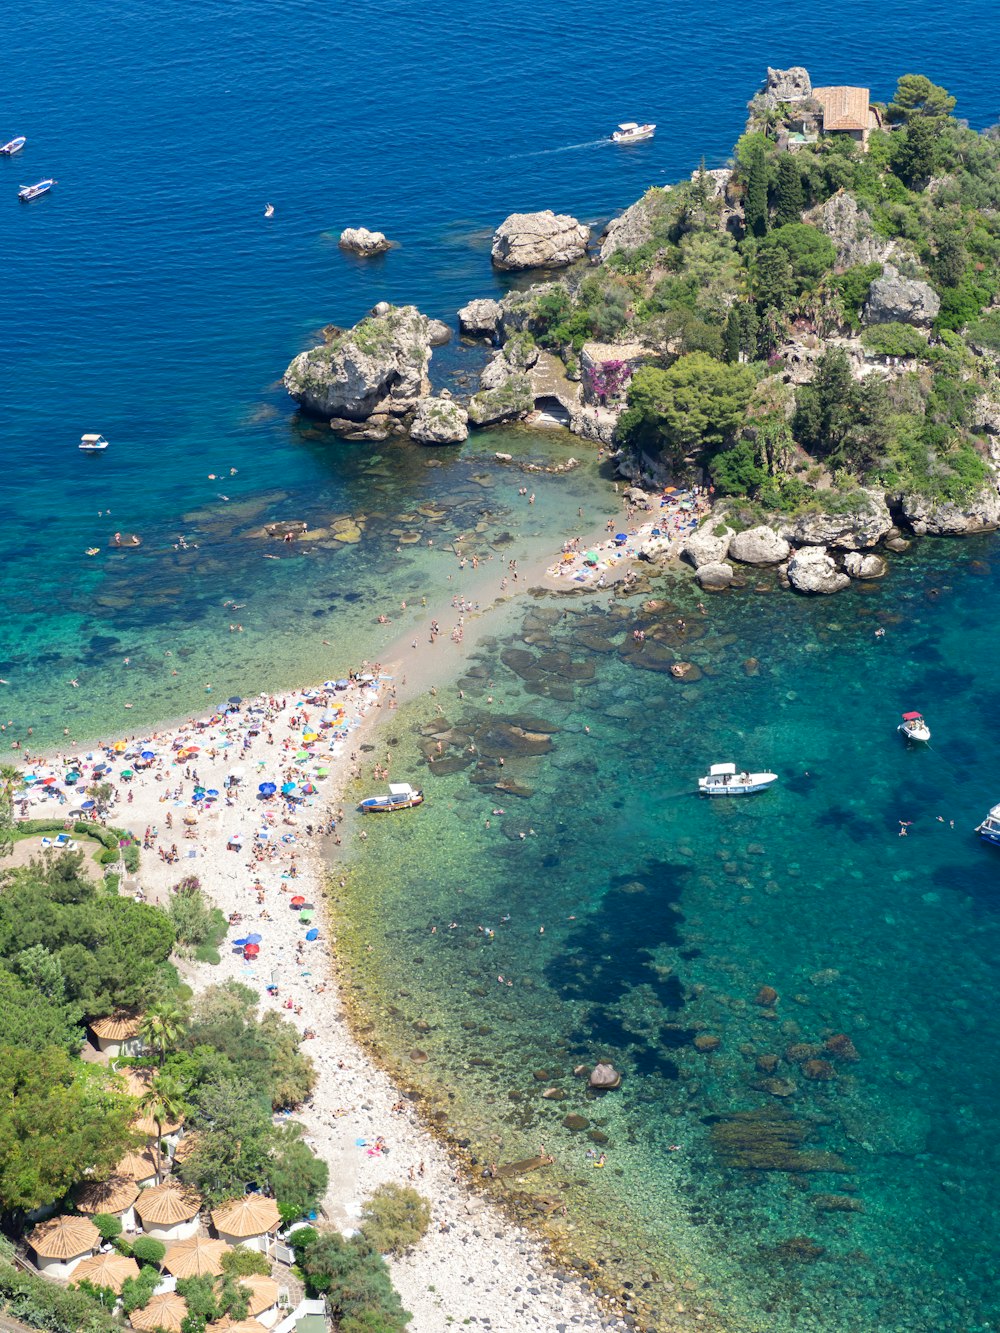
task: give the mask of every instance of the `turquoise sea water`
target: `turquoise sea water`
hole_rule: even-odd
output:
[[[704,621],[684,590],[654,590],[682,609],[644,613],[637,603],[538,602],[521,642],[490,645],[446,707],[451,758],[463,761],[466,730],[491,758],[490,720],[516,712],[555,727],[550,753],[503,764],[533,795],[503,795],[471,783],[472,761],[447,777],[425,773],[418,726],[436,721],[436,703],[397,718],[400,760],[425,779],[431,799],[412,819],[373,829],[346,896],[357,926],[346,937],[381,1049],[440,1099],[482,1162],[532,1155],[543,1138],[558,1169],[516,1188],[568,1208],[548,1223],[664,1321],[702,1302],[736,1330],[987,1330],[997,1327],[991,1202],[996,1188],[996,859],[969,832],[995,798],[996,547],[991,541],[922,544],[883,585],[817,603],[769,592],[711,599]],[[708,8],[630,0],[609,12],[555,4],[331,6],[53,1],[5,15],[1,139],[27,134],[26,153],[0,165],[2,430],[0,672],[4,719],[41,742],[136,729],[221,697],[336,674],[420,622],[415,602],[450,595],[461,536],[486,555],[553,548],[607,503],[593,457],[566,478],[535,477],[536,507],[517,504],[521,474],[496,467],[493,450],[559,460],[585,447],[558,434],[477,436],[459,451],[343,444],[294,413],[278,382],[285,365],[327,323],[351,324],[379,299],[410,301],[447,320],[466,299],[503,290],[487,261],[490,231],[510,210],[550,206],[599,223],[653,185],[724,161],[767,65],[807,64],[818,82],[865,82],[887,97],[899,72],[921,70],[948,86],[976,127],[1000,119],[994,88],[978,60],[998,26],[986,3],[822,7],[726,2]],[[745,805],[700,804],[689,789],[710,761],[774,766],[781,788]],[[335,234],[357,223],[383,229],[400,247],[369,265],[340,254]],[[860,1059],[829,1058],[834,1078],[809,1080],[788,1048],[849,1036]],[[720,1150],[741,1129],[775,1161],[775,1139],[791,1147],[790,1170],[743,1170]],[[266,519],[304,518],[327,535],[287,553],[252,535]],[[625,1072],[621,1090],[592,1102],[571,1071],[604,1053]],[[926,710],[935,735],[928,752],[907,751],[892,732],[899,710]],[[461,390],[482,352],[455,346],[435,352],[434,377]],[[620,152],[603,140],[620,118],[656,120],[656,139]],[[705,673],[689,686],[647,666],[678,652]],[[60,182],[48,197],[21,207],[15,187],[52,174]],[[108,454],[87,459],[75,445],[91,429],[112,440]],[[113,531],[141,532],[140,551],[107,552]],[[361,518],[359,542],[336,542],[331,524]],[[591,1133],[606,1136],[607,1167],[590,1166]],[[643,655],[624,652],[639,621],[649,631]],[[753,1003],[762,984],[779,992],[773,1010]]]
[[[529,1210],[567,1203],[550,1221],[562,1246],[640,1302],[656,1327],[670,1327],[678,1292],[738,1330],[983,1330],[997,1328],[996,1263],[991,1244],[997,1185],[996,1028],[990,1013],[998,982],[997,862],[971,831],[996,796],[994,628],[981,614],[995,575],[996,545],[990,539],[960,546],[938,543],[897,564],[887,584],[816,602],[762,590],[694,606],[689,584],[656,584],[665,607],[646,611],[649,589],[630,602],[540,599],[517,637],[488,646],[455,691],[418,716],[393,770],[421,778],[430,800],[410,817],[372,826],[343,896],[344,936],[362,1009],[372,1009],[380,1047],[449,1120],[479,1162],[507,1164],[548,1148],[557,1165],[502,1189]],[[779,772],[779,787],[747,801],[706,801],[691,792],[709,763],[726,760]],[[625,1075],[621,1089],[595,1098],[572,1070],[608,1058]],[[934,730],[929,748],[908,748],[894,730],[900,711],[923,708]],[[551,752],[521,757],[502,726],[510,717],[551,740]],[[465,766],[447,777],[427,774],[445,720],[443,758]],[[703,677],[683,684],[661,670],[673,658],[695,663]],[[725,1146],[738,1131],[753,1157],[736,1162]],[[500,779],[531,790],[518,798],[488,785]],[[755,1003],[762,985],[778,992],[773,1007]],[[607,1152],[604,1171],[594,1171],[587,1149]],[[697,1050],[696,1038],[719,1038],[716,1050]],[[648,634],[637,653],[632,629]]]

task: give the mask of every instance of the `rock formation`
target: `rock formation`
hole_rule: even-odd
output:
[[[359,228],[347,228],[342,231],[339,240],[339,244],[342,248],[350,250],[365,257],[370,257],[384,252],[392,248],[392,244],[383,233],[370,231],[365,227]]]
[[[863,312],[863,323],[870,324],[899,322],[922,326],[929,326],[938,315],[940,308],[940,297],[928,283],[916,279],[904,278],[892,264],[884,264],[882,275],[872,282]]]
[[[824,545],[849,550],[873,547],[889,533],[893,525],[891,516],[883,493],[871,490],[859,490],[856,494],[856,506],[844,513],[808,512],[779,527],[781,537],[796,545]]]
[[[698,582],[702,589],[709,591],[722,590],[730,586],[734,577],[734,569],[728,564],[723,562],[702,564],[697,570],[696,577]]]
[[[844,570],[850,576],[857,579],[866,580],[876,579],[884,577],[888,571],[888,567],[883,557],[871,553],[865,554],[855,551],[851,551],[843,558]]]
[[[853,196],[842,189],[804,215],[804,220],[829,236],[836,246],[836,262],[838,269],[845,269],[852,266],[886,262],[895,249],[895,243],[878,234],[869,213],[860,208]]]
[[[706,565],[719,563],[725,560],[729,549],[730,541],[734,534],[732,529],[712,518],[689,535],[685,540],[681,549],[681,556],[697,570]],[[720,529],[718,536],[716,529]]]
[[[502,310],[500,303],[494,300],[485,298],[472,300],[457,312],[462,333],[469,336],[490,338],[491,340],[496,339]]]
[[[788,562],[787,571],[788,578],[793,587],[802,592],[821,594],[832,594],[848,586],[850,580],[848,575],[838,570],[834,561],[824,546],[808,546],[796,551]]]
[[[371,315],[324,345],[299,354],[289,365],[284,376],[285,388],[304,410],[314,415],[356,423],[368,421],[371,417],[399,418],[412,411],[418,400],[429,392],[427,373],[430,359],[429,320],[413,306],[389,307],[382,313]]]
[[[568,215],[556,215],[550,209],[535,213],[514,213],[504,220],[494,234],[491,256],[494,266],[503,270],[516,270],[546,267],[564,267],[584,257],[590,236],[590,229]]]
[[[785,70],[768,67],[767,72],[766,84],[763,97],[767,105],[775,107],[784,102],[793,102],[808,99],[812,94],[811,78],[808,71],[803,67],[791,67]]]
[[[934,500],[918,494],[903,494],[899,501],[902,512],[915,533],[919,535],[962,535],[993,530],[1000,525],[1000,497],[995,486],[991,485],[978,492],[974,497],[961,503]]]
[[[601,242],[600,257],[602,262],[606,262],[617,251],[634,251],[653,238],[655,220],[659,213],[664,197],[669,191],[669,187],[662,189],[654,187],[617,217],[609,223]]]
[[[452,399],[441,397],[426,397],[418,403],[413,421],[410,427],[410,436],[416,442],[426,444],[443,444],[462,443],[468,436],[468,412]]]
[[[482,389],[473,396],[469,403],[468,414],[473,424],[480,426],[523,417],[534,410],[535,401],[528,375],[524,371],[510,372],[496,387]]]
[[[442,320],[430,319],[428,323],[428,331],[430,346],[435,347],[446,345],[452,338],[452,328]]]
[[[788,558],[790,548],[788,542],[767,526],[762,525],[736,534],[729,541],[728,552],[729,558],[745,564],[761,566],[781,563]]]
[[[609,1063],[598,1063],[591,1072],[589,1078],[589,1085],[596,1089],[615,1089],[621,1084],[621,1074]]]

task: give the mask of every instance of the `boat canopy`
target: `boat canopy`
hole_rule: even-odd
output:
[[[99,434],[84,434],[81,438],[81,443],[97,443],[103,441],[103,437]]]
[[[618,125],[618,129],[622,131],[633,131],[639,128],[638,122],[625,122]]]
[[[731,776],[736,774],[736,765],[733,763],[724,763],[710,766],[709,776]]]
[[[410,784],[389,783],[389,790],[391,796],[401,796],[406,797],[414,795],[414,790]]]
[[[902,720],[907,721],[922,720],[922,715],[918,712],[911,711],[902,714]]]

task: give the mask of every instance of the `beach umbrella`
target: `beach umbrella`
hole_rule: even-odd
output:
[[[259,954],[260,950],[259,945],[249,943],[244,946],[244,957],[249,958],[254,958]]]
[[[142,751],[140,757],[145,760],[149,761],[155,758],[155,752],[150,750]]]
[[[319,931],[315,928],[312,928],[306,932],[305,939],[308,941],[313,941],[317,939],[319,935]]]
[[[295,791],[297,783],[292,782],[287,782],[282,784],[281,791],[283,795],[287,795]]]
[[[599,558],[597,552],[593,551],[588,551],[584,557],[584,562],[590,564],[597,564]]]
[[[317,789],[312,783],[307,783],[302,786],[302,791],[308,794],[314,794]]]
[[[306,742],[312,742],[320,738],[317,732],[308,732],[303,735],[302,739]]]
[[[112,748],[115,753],[123,753],[127,747],[124,741],[115,742]]]
[[[246,940],[248,944],[255,945],[261,944],[262,936],[257,933],[251,933],[246,936]]]
[[[246,946],[248,942],[246,938],[241,938],[237,939],[234,939],[232,943],[233,943],[234,947],[238,947],[242,948]]]
[[[304,906],[306,899],[301,895],[296,895],[290,899],[290,905],[294,908],[296,908]]]
[[[95,802],[92,800],[87,800],[81,803],[81,808],[85,810],[93,809],[95,806]]]
[[[197,816],[192,814],[184,816],[183,821],[185,825],[192,826],[198,823]]]
[[[243,702],[242,698],[237,696],[233,696],[228,699],[228,703],[231,705],[238,706]]]
[[[294,757],[297,761],[301,761],[306,760],[310,757],[308,751],[303,749],[297,752]]]
[[[192,754],[200,752],[200,747],[196,745],[188,745],[186,748],[187,753]]]
[[[277,788],[275,783],[271,782],[266,782],[260,784],[258,789],[259,793],[265,796],[271,796],[276,792]]]
[[[345,680],[340,680],[335,683],[335,688],[339,690],[345,690],[349,688],[349,681]]]
[[[121,771],[120,777],[126,780],[131,779],[134,775],[133,769],[126,769]]]
[[[319,777],[326,777],[329,773],[329,769],[326,767],[321,767],[316,770],[316,775]]]
[[[300,913],[299,919],[301,923],[306,924],[312,921],[314,913],[312,910],[305,910]]]
[[[207,795],[211,797],[216,797],[221,793],[216,789],[208,789]]]

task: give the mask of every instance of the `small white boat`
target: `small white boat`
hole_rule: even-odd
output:
[[[416,807],[423,803],[424,797],[421,790],[413,788],[409,783],[389,784],[388,794],[367,798],[360,803],[359,808],[363,813],[376,813]]]
[[[612,141],[618,143],[626,143],[635,142],[653,137],[657,126],[652,123],[641,124],[634,122],[624,122],[619,125],[617,129],[612,135]]]
[[[911,711],[903,714],[901,723],[897,726],[897,731],[903,734],[908,740],[923,743],[929,742],[931,735],[930,729],[919,712]]]
[[[710,796],[742,796],[762,791],[778,780],[778,775],[770,772],[755,772],[737,771],[735,764],[731,763],[711,765],[708,776],[698,779],[698,788],[700,793]]]
[[[267,219],[274,215],[274,207],[272,203],[267,203],[265,208],[264,215]]]
[[[78,447],[81,450],[89,452],[99,452],[108,448],[108,443],[101,434],[84,434]]]
[[[976,827],[976,831],[985,840],[996,845],[1000,845],[1000,805],[995,805],[990,810],[985,820]]]
[[[0,155],[12,156],[21,151],[24,147],[26,143],[26,137],[19,136],[0,146]]]
[[[53,179],[46,179],[32,185],[26,186],[21,186],[18,192],[19,199],[23,202],[30,201],[48,192],[57,182]]]

